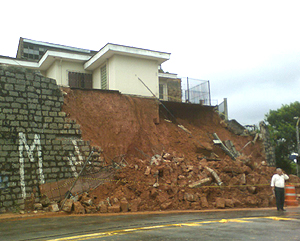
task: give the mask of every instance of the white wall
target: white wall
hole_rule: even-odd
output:
[[[92,72],[86,71],[85,71],[83,67],[83,63],[79,63],[66,61],[62,60],[63,61],[57,60],[50,66],[50,67],[46,72],[46,77],[52,78],[56,79],[58,85],[67,87],[69,86],[68,81],[68,72],[90,73]]]
[[[144,83],[150,88],[153,93],[157,96],[159,95],[158,76],[158,65],[157,61],[118,55],[114,55],[109,61],[108,70],[109,76],[108,74],[109,82],[108,80],[110,90],[118,90],[124,94],[129,94],[147,96],[152,96],[152,95],[143,84],[139,81],[137,77],[143,80]]]
[[[57,85],[61,85],[60,82],[61,84],[61,80],[57,78],[57,73],[58,69],[57,62],[53,62],[53,63],[45,73],[45,76],[51,78],[55,79],[57,83]]]
[[[93,71],[93,78],[92,76],[93,82],[93,89],[101,89],[101,74],[100,67],[99,67]]]
[[[124,94],[129,94],[153,97],[149,90],[138,80],[138,76],[158,98],[159,94],[158,65],[157,61],[120,55],[114,55],[106,62],[107,68],[108,88],[111,90],[117,90]],[[85,71],[82,63],[70,62],[62,60],[56,60],[46,72],[46,77],[56,79],[58,85],[68,87],[68,72],[92,73],[89,71]],[[101,89],[101,69],[102,65],[93,71],[93,89]]]

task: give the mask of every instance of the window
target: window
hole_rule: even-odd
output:
[[[159,99],[163,99],[164,95],[163,94],[163,86],[164,88],[163,84],[159,84]]]
[[[168,100],[167,89],[167,84],[165,83],[160,83],[159,86],[159,99],[164,100]]]
[[[77,88],[88,89],[92,89],[92,74],[81,73],[75,72],[69,72],[68,74],[69,84],[70,88]]]
[[[108,89],[107,79],[107,75],[106,66],[105,64],[102,68],[101,66],[101,89]]]

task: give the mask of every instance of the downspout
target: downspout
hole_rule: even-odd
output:
[[[209,98],[209,106],[211,106],[211,99],[210,86],[210,82],[208,79],[208,84]]]
[[[109,74],[110,76],[109,71],[109,60],[107,57],[106,62],[106,69],[107,83],[107,90],[111,89],[109,87]]]
[[[62,59],[61,57],[60,61],[59,65],[60,63],[60,68],[61,72],[60,70],[60,76],[61,86],[63,86],[62,77]]]

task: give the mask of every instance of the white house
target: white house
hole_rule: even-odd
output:
[[[156,51],[126,46],[108,43],[103,48],[98,51],[94,51],[55,44],[48,43],[22,38],[20,39],[16,58],[0,56],[0,64],[14,65],[39,70],[44,76],[55,79],[58,85],[65,87],[78,88],[96,89],[117,90],[124,94],[138,95],[147,97],[152,96],[152,92],[161,99],[168,100],[168,83],[175,82],[169,87],[178,89],[171,92],[177,94],[177,99],[181,99],[181,83],[176,74],[171,74],[160,71],[161,64],[170,59],[170,53]],[[143,85],[139,78],[146,84],[150,91]]]

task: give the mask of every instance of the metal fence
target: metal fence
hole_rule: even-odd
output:
[[[183,77],[185,78],[181,78],[182,88],[182,101],[185,102],[197,104],[207,105],[211,105],[211,104],[210,84],[209,80],[205,80],[195,79],[187,77]]]

